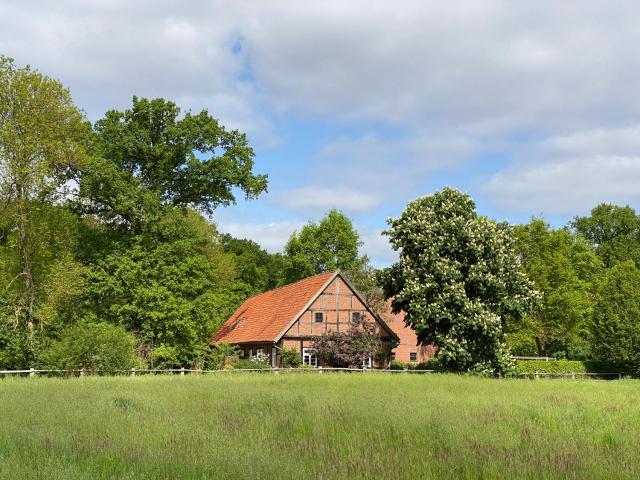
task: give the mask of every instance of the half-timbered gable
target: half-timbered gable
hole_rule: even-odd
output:
[[[240,348],[242,356],[251,357],[261,352],[271,356],[272,366],[280,366],[281,352],[283,348],[294,348],[299,351],[305,363],[319,367],[319,362],[311,353],[311,346],[315,337],[331,331],[347,331],[354,320],[360,316],[375,325],[376,332],[380,337],[388,354],[399,338],[366,304],[360,295],[339,272],[328,272],[249,298],[234,313],[212,338],[212,343],[228,343],[237,344]]]

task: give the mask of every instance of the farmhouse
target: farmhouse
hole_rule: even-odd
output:
[[[370,359],[370,367],[382,367],[387,365],[390,358],[391,351],[400,339],[387,324],[369,308],[363,299],[340,272],[327,272],[249,298],[242,304],[212,337],[211,342],[236,344],[240,347],[240,357],[249,358],[260,353],[270,356],[271,365],[275,367],[281,366],[281,353],[283,348],[294,348],[299,350],[304,364],[315,366],[321,366],[318,358],[313,355],[311,347],[314,337],[330,331],[346,331],[353,320],[364,319],[373,323],[377,334],[383,343],[384,360]]]
[[[424,362],[436,355],[437,351],[436,347],[429,345],[417,346],[417,337],[413,329],[405,324],[404,319],[405,315],[403,311],[396,314],[391,312],[390,301],[387,305],[387,311],[382,315],[385,322],[394,332],[399,337],[399,341],[392,352],[391,357],[392,360],[413,364]]]

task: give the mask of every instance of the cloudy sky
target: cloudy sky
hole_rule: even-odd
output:
[[[381,233],[389,216],[398,216],[408,200],[448,185],[460,188],[475,197],[481,213],[518,223],[539,214],[557,226],[605,201],[640,207],[640,20],[640,3],[619,1],[373,1],[191,1],[59,0],[0,2],[0,52],[61,80],[70,87],[77,103],[93,121],[110,108],[127,108],[133,95],[170,98],[186,109],[207,109],[227,126],[246,131],[256,152],[256,171],[270,175],[269,193],[256,200],[217,211],[214,218],[221,230],[254,239],[273,252],[279,250],[292,231],[335,206],[353,218],[365,241],[364,249],[378,266],[388,264],[394,257]]]

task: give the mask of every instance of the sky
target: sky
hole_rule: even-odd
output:
[[[519,224],[539,215],[558,227],[605,201],[640,208],[640,7],[635,1],[410,1],[221,1],[32,0],[0,3],[0,52],[62,81],[91,120],[99,119],[108,109],[130,107],[132,96],[170,98],[185,110],[199,111],[204,108],[228,127],[246,132],[255,152],[255,172],[269,175],[269,192],[250,202],[239,196],[237,205],[217,210],[212,217],[221,231],[255,240],[271,252],[280,251],[290,234],[311,220],[318,221],[329,208],[338,208],[352,219],[364,242],[362,249],[378,267],[390,264],[396,257],[382,233],[389,217],[399,217],[408,201],[450,185],[473,196],[481,214]]]

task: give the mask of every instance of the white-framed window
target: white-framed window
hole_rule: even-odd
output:
[[[367,360],[363,362],[363,368],[372,368],[372,358],[370,355]]]
[[[323,323],[324,319],[324,315],[323,312],[315,312],[314,317],[314,322],[317,323]]]
[[[395,361],[396,359],[396,354],[395,352],[391,352],[391,361]]]
[[[264,355],[264,349],[262,348],[257,348],[256,353],[257,357],[259,355],[261,355],[259,356]]]
[[[245,351],[243,346],[239,351],[239,355],[238,353],[239,358],[244,358],[245,356]]]
[[[317,356],[314,354],[313,349],[309,348],[303,348],[303,354],[302,356],[303,364],[312,366],[317,367],[319,366],[319,362]]]

